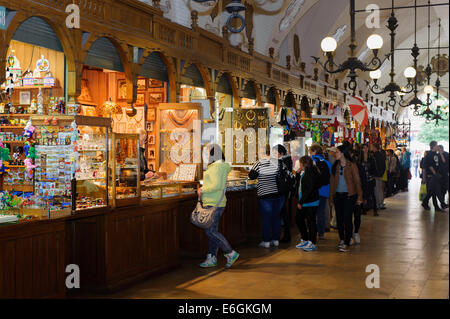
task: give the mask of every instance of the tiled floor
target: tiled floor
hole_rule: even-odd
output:
[[[236,249],[242,254],[237,263],[229,271],[223,268],[224,258],[219,259],[220,267],[213,269],[201,269],[196,265],[201,261],[194,259],[184,259],[181,268],[141,283],[119,293],[103,296],[90,296],[88,297],[127,298],[329,298],[449,298],[449,225],[448,212],[423,211],[418,200],[418,180],[412,180],[409,193],[401,193],[392,198],[386,200],[388,209],[381,211],[379,217],[364,214],[360,231],[361,245],[351,247],[351,251],[347,253],[338,253],[336,246],[338,241],[337,232],[326,233],[325,240],[318,242],[319,251],[313,252],[305,252],[297,250],[294,242],[276,249],[257,248],[258,241],[254,241]],[[370,264],[378,265],[380,270],[380,288],[366,288],[366,266]]]

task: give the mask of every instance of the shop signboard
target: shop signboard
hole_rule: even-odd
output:
[[[2,6],[0,6],[0,29],[2,30],[6,30],[6,8]]]

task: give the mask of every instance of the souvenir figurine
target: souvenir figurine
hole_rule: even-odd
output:
[[[43,115],[44,113],[43,95],[41,89],[40,88],[39,91],[37,98],[37,112],[39,115]]]

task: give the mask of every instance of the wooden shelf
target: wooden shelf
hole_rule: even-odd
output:
[[[0,113],[0,116],[5,116],[20,117],[30,117],[34,114],[21,114],[17,113],[11,114]]]
[[[23,129],[26,127],[24,126],[8,126],[4,125],[6,126],[0,126],[0,129]]]
[[[42,86],[16,86],[12,88],[15,90],[21,90],[36,89],[40,89],[38,88],[45,89],[57,89],[60,87],[52,86],[46,86],[40,85]],[[2,89],[5,89],[3,86]]]
[[[3,185],[3,190],[11,191],[10,190],[25,192],[30,192],[34,191],[34,189],[33,185]]]
[[[7,165],[8,168],[24,168],[27,166],[23,165]]]
[[[25,144],[25,141],[11,141],[3,140],[2,142],[5,144]]]

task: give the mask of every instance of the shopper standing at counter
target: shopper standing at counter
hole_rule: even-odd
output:
[[[270,156],[271,146],[267,145],[266,150],[266,154],[260,156],[260,158],[253,166],[249,174],[249,178],[253,180],[258,179],[257,189],[258,205],[259,211],[261,215],[262,225],[262,234],[263,240],[259,246],[265,248],[270,248],[270,246],[279,246],[280,235],[281,231],[281,223],[280,212],[284,203],[284,196],[279,194],[277,183],[277,178],[279,163],[278,159]],[[273,151],[276,151],[277,147],[276,145]]]
[[[227,200],[225,195],[227,176],[231,170],[231,166],[225,162],[225,158],[219,145],[215,144],[211,144],[209,148],[208,169],[204,172],[203,187],[198,189],[198,195],[201,199],[204,207],[216,207],[213,217],[213,222],[211,226],[204,231],[209,239],[209,245],[208,254],[206,260],[200,264],[200,267],[207,268],[217,266],[217,255],[219,247],[224,252],[227,259],[226,267],[229,268],[238,258],[240,254],[233,250],[226,238],[218,231],[218,227],[220,219],[225,210]]]

